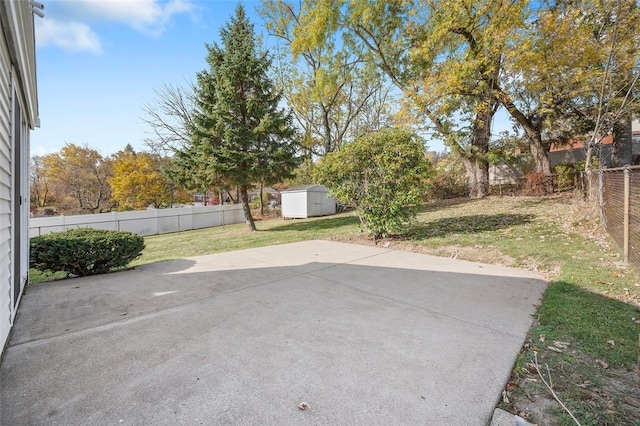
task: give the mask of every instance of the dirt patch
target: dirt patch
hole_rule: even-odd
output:
[[[521,351],[518,362],[504,391],[499,407],[512,413],[517,414],[534,424],[545,425],[571,425],[575,423],[544,383],[543,379],[548,383],[562,402],[583,425],[640,425],[640,371],[637,367],[630,369],[610,367],[603,361],[572,348],[570,341],[565,349],[557,348],[558,352],[547,348],[553,344],[543,347],[537,347],[528,342]],[[538,369],[536,369],[534,353],[537,353]]]

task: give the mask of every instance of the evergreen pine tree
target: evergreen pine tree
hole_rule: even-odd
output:
[[[216,43],[207,46],[209,69],[198,73],[196,93],[198,110],[193,118],[196,124],[190,145],[178,155],[185,173],[194,175],[191,180],[208,182],[212,185],[237,187],[241,196],[246,223],[251,231],[256,231],[249,204],[248,190],[257,183],[271,184],[291,176],[292,172],[299,163],[299,159],[296,155],[297,147],[293,140],[295,132],[291,123],[291,115],[283,110],[279,105],[281,98],[268,74],[271,63],[268,53],[258,48],[252,25],[249,21],[242,5],[238,5],[235,16],[220,31],[221,47]]]

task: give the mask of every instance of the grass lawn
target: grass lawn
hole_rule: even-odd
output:
[[[620,253],[601,230],[594,210],[587,204],[568,195],[543,198],[511,197],[429,204],[405,235],[378,242],[397,249],[524,268],[538,271],[549,279],[550,284],[538,309],[534,325],[518,358],[500,406],[540,424],[574,424],[544,386],[534,366],[535,353],[547,381],[550,375],[556,394],[573,412],[583,425],[640,425],[640,372],[639,368],[640,304],[640,276],[622,263]],[[327,239],[363,244],[374,244],[359,232],[359,220],[349,213],[329,217],[301,220],[272,219],[257,222],[258,232],[249,233],[244,224],[147,237],[145,253],[133,265],[233,250],[313,239]],[[32,271],[32,280],[42,280],[47,278]]]

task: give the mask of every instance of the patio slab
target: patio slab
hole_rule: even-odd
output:
[[[157,263],[113,274],[29,286],[21,304],[13,333],[0,368],[0,424],[57,425],[104,424],[132,425],[207,424],[313,425],[408,424],[487,425],[531,323],[531,316],[547,283],[533,272],[384,249],[324,241],[309,241]],[[297,408],[304,401],[310,409]]]

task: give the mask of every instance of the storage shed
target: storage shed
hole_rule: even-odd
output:
[[[281,192],[281,211],[283,219],[292,218],[304,218],[320,216],[331,215],[336,213],[336,202],[334,197],[330,196],[328,189],[321,185],[306,185],[289,189]]]

